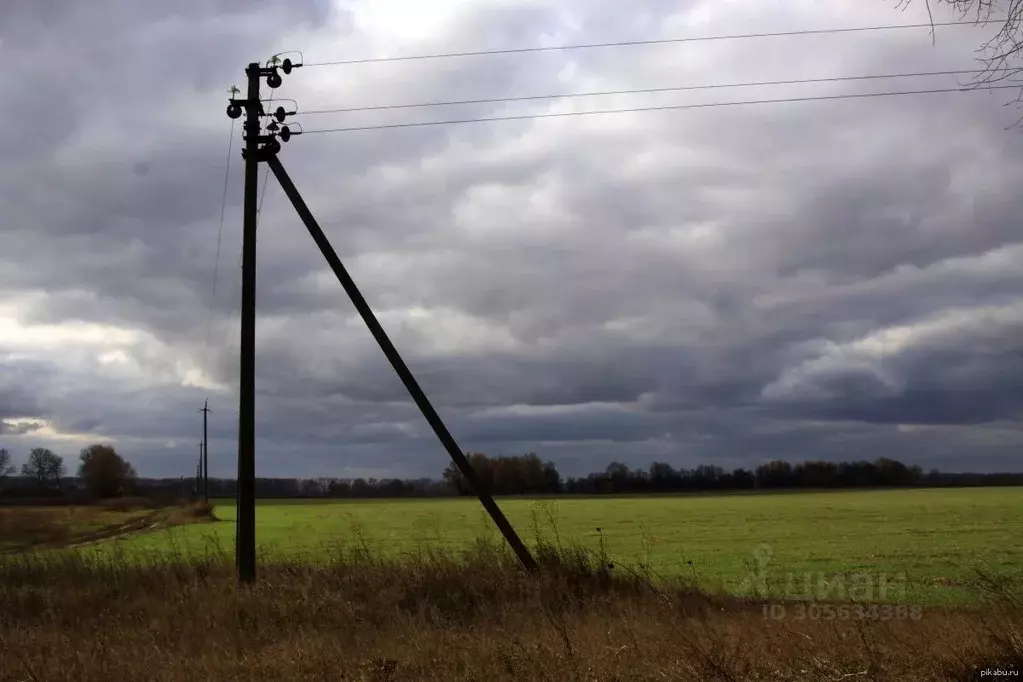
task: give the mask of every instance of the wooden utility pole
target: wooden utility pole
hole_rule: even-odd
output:
[[[243,157],[245,161],[243,215],[242,278],[240,352],[239,421],[237,470],[236,561],[239,582],[250,583],[255,579],[256,550],[255,541],[255,478],[254,403],[256,279],[256,252],[258,157],[260,143],[280,146],[273,135],[261,135],[261,118],[265,114],[260,98],[260,80],[265,77],[270,88],[278,88],[282,80],[276,66],[261,67],[258,63],[250,63],[246,69],[247,85],[246,99],[242,100],[231,98],[227,110],[227,116],[236,119],[245,113]],[[290,60],[286,60],[285,72],[291,72]]]
[[[203,414],[203,431],[202,454],[202,494],[204,501],[209,502],[208,471],[208,433],[207,414],[211,411],[208,407],[208,398],[204,403],[204,407],[197,411]]]
[[[260,101],[260,81],[263,71],[258,63],[250,63],[246,71],[248,82],[245,106],[246,120],[244,125],[245,141],[244,156],[245,160],[243,218],[242,278],[240,351],[239,423],[237,484],[238,488],[236,532],[237,543],[236,554],[238,577],[242,583],[251,583],[255,578],[255,490],[254,411],[256,252],[258,160],[257,156],[260,132],[260,117],[263,113]]]
[[[266,76],[268,87],[278,88],[282,81],[275,57],[265,69],[255,62],[247,67],[248,88],[246,100],[231,99],[227,111],[229,117],[238,118],[245,112],[245,173],[243,234],[239,416],[236,557],[239,580],[246,584],[255,579],[254,380],[256,229],[258,162],[267,162],[322,254],[416,404],[453,461],[472,486],[484,507],[527,570],[537,571],[538,565],[478,476],[422,390],[343,265],[277,157],[282,143],[299,134],[280,124],[297,111],[286,112],[281,106],[272,113],[276,121],[266,126],[267,134],[261,135],[260,117],[265,115],[259,97],[260,79]],[[284,58],[280,70],[287,74],[301,65]]]

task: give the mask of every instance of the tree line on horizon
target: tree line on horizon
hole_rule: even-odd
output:
[[[604,470],[581,477],[562,478],[552,462],[542,462],[536,454],[491,458],[479,452],[468,456],[482,483],[495,495],[537,494],[576,494],[589,495],[666,493],[766,489],[823,489],[905,487],[946,484],[957,479],[955,474],[944,474],[936,470],[925,473],[920,466],[908,466],[895,459],[880,457],[872,461],[839,461],[808,460],[795,464],[782,460],[769,461],[751,469],[738,468],[730,471],[715,465],[701,465],[691,469],[676,468],[666,462],[654,462],[646,469],[633,469],[620,462],[612,462]],[[1023,474],[972,474],[970,479],[961,479],[989,485],[1023,485]],[[470,486],[452,462],[442,476],[460,496],[474,494]]]
[[[63,457],[47,448],[38,447],[31,449],[20,470],[20,480],[13,476],[18,470],[9,450],[0,448],[0,494],[11,494],[15,490],[22,495],[44,496],[63,493],[67,483],[67,468]],[[104,499],[121,496],[131,492],[138,475],[133,466],[120,456],[111,445],[93,444],[80,450],[76,482],[89,496],[99,499]]]
[[[726,471],[720,467],[704,465],[689,469],[678,469],[664,462],[655,462],[646,469],[634,469],[615,461],[602,471],[579,477],[563,477],[553,462],[543,461],[534,453],[517,456],[492,457],[481,453],[469,453],[467,457],[483,483],[493,495],[587,495],[673,493],[766,489],[816,489],[965,486],[1023,486],[1023,473],[945,473],[935,469],[925,473],[920,467],[906,465],[894,459],[880,458],[873,461],[831,462],[812,460],[794,464],[779,460],[764,463],[755,468]],[[450,463],[440,478],[398,479],[353,478],[256,478],[257,497],[272,498],[305,497],[351,499],[468,496],[475,494],[454,464]],[[210,478],[210,497],[229,498],[236,496],[235,480]],[[171,490],[181,489],[187,479],[140,480],[140,488]]]
[[[466,455],[480,479],[493,495],[588,495],[674,493],[769,489],[819,489],[962,486],[1023,486],[1023,473],[947,473],[933,469],[926,473],[918,466],[908,466],[895,459],[881,457],[871,461],[834,462],[811,459],[796,464],[777,459],[750,469],[740,468],[729,470],[713,465],[701,465],[690,469],[676,468],[666,462],[653,462],[648,468],[631,468],[620,462],[612,462],[604,470],[579,477],[563,477],[553,462],[541,460],[537,454],[492,457],[479,452]],[[93,445],[81,451],[78,479],[64,479],[66,468],[61,457],[43,448],[32,449],[18,479],[12,476],[16,470],[7,451],[0,449],[0,494],[18,489],[24,495],[82,490],[96,498],[112,497],[128,493],[175,498],[195,496],[194,477],[147,479],[137,477],[134,468],[107,445]],[[259,498],[389,498],[467,496],[476,494],[452,461],[439,479],[311,478],[256,478],[256,493]],[[209,479],[211,498],[234,498],[237,490],[234,479]]]

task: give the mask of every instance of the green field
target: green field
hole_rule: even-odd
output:
[[[980,570],[999,576],[1021,576],[1023,569],[1023,488],[978,488],[769,494],[528,499],[499,499],[506,515],[530,544],[538,538],[568,546],[602,547],[621,570],[643,564],[660,576],[689,575],[706,587],[744,594],[746,586],[766,585],[770,594],[795,596],[809,592],[824,599],[828,589],[872,589],[879,595],[881,581],[896,585],[904,575],[907,601],[935,604],[973,601]],[[468,547],[476,538],[499,537],[476,500],[463,498],[422,500],[266,501],[257,507],[257,541],[262,556],[284,555],[314,562],[339,547],[364,545],[387,556],[429,547],[445,549]],[[215,509],[220,522],[183,526],[101,543],[90,551],[203,553],[234,550],[234,502],[224,500]]]

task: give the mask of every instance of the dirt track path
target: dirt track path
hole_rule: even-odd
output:
[[[137,519],[106,529],[74,538],[72,541],[49,546],[53,547],[73,549],[97,543],[103,541],[127,536],[141,531],[159,528],[161,521],[167,519],[168,513],[164,510],[156,510]]]

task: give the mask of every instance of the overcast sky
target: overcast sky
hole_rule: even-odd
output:
[[[1010,91],[759,105],[306,135],[287,143],[280,156],[335,247],[463,449],[501,455],[534,451],[571,476],[603,469],[607,463],[748,466],[773,458],[871,459],[884,455],[943,470],[1019,470],[1023,401],[1023,141]],[[0,146],[0,440],[20,464],[31,447],[48,446],[72,461],[89,442],[113,442],[144,476],[179,476],[194,472],[205,396],[211,405],[211,475],[233,476],[236,456],[242,169],[236,124],[212,324],[210,306],[231,122],[224,113],[229,85],[244,86],[244,64],[298,48],[309,62],[516,47],[908,23],[927,20],[922,3],[900,14],[888,1],[440,0],[65,2],[0,5],[0,100],[6,113]],[[257,355],[257,473],[262,476],[438,476],[447,460],[271,175],[259,224]],[[927,30],[887,31],[302,68],[273,94],[296,99],[300,110],[513,96],[974,68],[975,51],[993,28],[939,28],[935,46]],[[946,76],[300,116],[305,129],[598,109],[951,87],[968,77]]]

